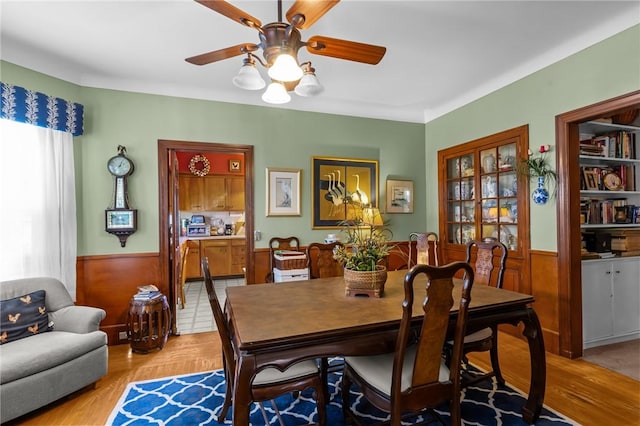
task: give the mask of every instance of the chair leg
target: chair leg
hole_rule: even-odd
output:
[[[218,423],[223,423],[226,418],[228,411],[232,404],[232,387],[231,382],[229,379],[225,361],[223,355],[223,363],[225,376],[225,380],[226,386],[224,400],[222,409],[217,419]]]
[[[327,421],[326,410],[326,406],[328,402],[329,398],[329,394],[321,390],[319,393],[316,389],[316,400],[318,415],[318,424],[321,426],[326,426]],[[324,388],[326,384],[326,380],[320,385]]]
[[[496,379],[499,384],[504,385],[505,381],[502,375],[499,363],[498,350],[498,333],[497,329],[493,329],[492,346],[490,350],[490,357],[494,375]]]
[[[280,426],[285,426],[285,424],[282,418],[278,408],[275,402],[275,400],[270,400],[271,404],[275,412],[280,424]],[[268,424],[268,422],[266,419],[266,414],[263,407],[263,415],[265,415],[265,423]]]
[[[459,394],[458,397],[453,397],[450,403],[451,425],[454,426],[461,426],[460,399]]]
[[[323,386],[323,390],[325,395],[329,396],[328,383],[328,377],[329,371],[328,362],[328,358],[324,357],[320,359],[320,368]]]

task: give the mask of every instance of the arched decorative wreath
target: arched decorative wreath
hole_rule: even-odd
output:
[[[190,160],[189,165],[189,169],[193,175],[202,177],[207,175],[210,170],[210,162],[204,155],[198,154],[193,156]],[[198,166],[199,163],[202,163],[202,167]]]

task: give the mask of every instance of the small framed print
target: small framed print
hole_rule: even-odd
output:
[[[137,210],[133,209],[107,209],[105,212],[105,229],[107,232],[114,231],[135,231],[137,227]]]
[[[301,176],[301,169],[286,169],[266,168],[267,197],[266,204],[267,205],[266,216],[300,216],[301,212],[300,208],[301,190],[300,182]]]
[[[413,181],[407,180],[394,180],[388,179],[386,182],[386,213],[413,213],[414,209],[414,196]]]
[[[236,159],[233,159],[229,160],[229,171],[235,171],[233,172],[241,171],[241,161]]]
[[[586,191],[587,190],[597,190],[599,189],[598,182],[598,174],[596,171],[592,170],[585,169],[583,172],[584,182]]]

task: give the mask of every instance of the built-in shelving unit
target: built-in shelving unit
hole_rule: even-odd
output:
[[[640,163],[638,149],[640,127],[593,121],[580,124],[580,149],[581,195],[581,230],[606,228],[640,228]]]

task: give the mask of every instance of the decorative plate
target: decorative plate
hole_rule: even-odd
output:
[[[605,186],[608,190],[615,191],[622,189],[622,183],[621,179],[616,173],[612,172],[606,174],[603,178],[603,182]]]

